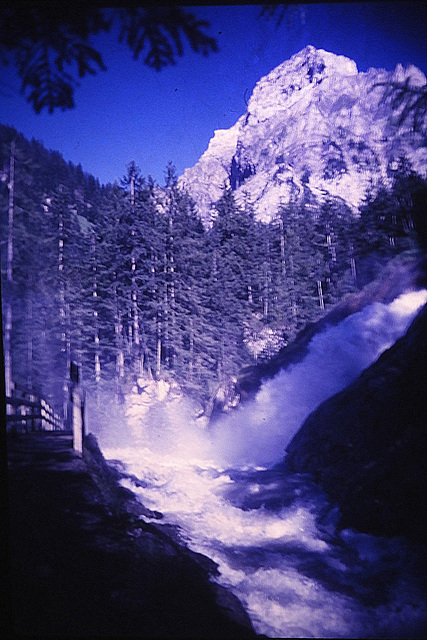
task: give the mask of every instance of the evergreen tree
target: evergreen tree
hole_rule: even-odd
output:
[[[209,275],[206,260],[206,243],[205,232],[200,218],[196,215],[194,203],[186,192],[182,191],[178,186],[174,167],[169,165],[167,169],[165,211],[167,218],[167,239],[166,243],[168,271],[166,302],[169,308],[168,347],[168,367],[184,381],[184,385],[189,391],[201,393],[203,384],[209,377],[209,367],[205,366],[206,349],[204,339],[208,328],[204,305],[203,295]]]
[[[217,215],[210,233],[210,245],[211,274],[208,286],[210,297],[208,304],[211,315],[211,321],[216,330],[217,339],[216,368],[219,381],[225,376],[234,375],[241,364],[247,360],[248,356],[244,342],[244,327],[251,315],[251,304],[253,272],[252,256],[247,250],[247,242],[254,237],[254,224],[252,212],[247,209],[238,209],[231,189],[225,188],[222,196],[216,204]]]

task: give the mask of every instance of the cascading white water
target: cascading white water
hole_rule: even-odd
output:
[[[138,434],[131,446],[108,448],[100,441],[105,457],[123,461],[129,472],[142,480],[141,487],[127,480],[123,483],[138,495],[146,507],[163,512],[165,521],[179,526],[183,537],[191,548],[212,558],[219,566],[221,584],[231,588],[243,603],[257,632],[273,637],[376,637],[417,635],[417,630],[427,621],[427,607],[411,576],[410,557],[403,542],[376,538],[348,530],[339,533],[335,531],[336,514],[320,491],[302,476],[287,476],[265,468],[283,458],[284,449],[309,413],[324,400],[348,385],[403,334],[418,310],[427,300],[427,290],[402,295],[389,305],[377,303],[315,336],[303,361],[290,367],[263,384],[254,401],[225,417],[211,430],[193,420],[184,401],[158,402],[155,408],[139,418],[135,408],[130,412],[134,433]],[[383,574],[388,576],[385,586],[381,581]]]
[[[425,291],[404,294],[388,305],[376,303],[348,317],[338,325],[315,335],[310,344],[308,354],[303,361],[280,372],[274,379],[264,382],[255,400],[230,417],[224,418],[215,429],[215,444],[218,455],[228,463],[240,463],[269,465],[279,461],[283,456],[284,450],[307,416],[322,402],[348,385],[386,349],[390,347],[404,332],[417,309],[425,302]]]

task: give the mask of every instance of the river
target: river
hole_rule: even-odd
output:
[[[308,476],[275,471],[272,466],[283,458],[285,448],[305,419],[320,403],[349,384],[404,333],[418,310],[427,300],[427,290],[404,294],[388,305],[375,303],[314,337],[304,360],[291,366],[263,384],[255,399],[210,427],[193,417],[190,409],[182,398],[172,402],[160,402],[147,413],[133,407],[129,414],[133,436],[132,441],[114,446],[100,442],[105,458],[121,461],[140,482],[122,481],[148,508],[162,512],[164,521],[179,527],[180,535],[190,548],[207,556],[217,563],[219,570],[217,580],[238,596],[248,613],[256,632],[272,637],[358,637],[422,637],[427,629],[427,605],[416,553],[403,539],[388,539],[337,528],[338,512]]]

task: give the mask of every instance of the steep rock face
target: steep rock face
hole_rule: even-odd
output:
[[[339,503],[342,514],[342,525],[354,527],[362,531],[382,535],[402,535],[418,542],[425,542],[425,515],[427,508],[425,485],[425,464],[427,453],[427,407],[425,396],[427,381],[427,306],[425,306],[413,322],[406,334],[387,351],[352,384],[340,393],[326,401],[310,415],[288,446],[284,466],[292,471],[308,473]]]
[[[194,167],[186,169],[180,180],[181,185],[187,188],[195,200],[204,221],[209,225],[212,205],[220,196],[224,183],[229,183],[238,201],[249,196],[258,219],[268,221],[276,212],[280,202],[288,202],[291,197],[304,197],[309,200],[320,199],[326,194],[342,199],[354,208],[358,206],[372,179],[375,185],[381,177],[387,182],[389,170],[401,155],[405,155],[420,174],[426,174],[427,152],[422,134],[411,131],[407,123],[397,124],[397,114],[384,98],[384,86],[374,87],[377,82],[408,82],[409,86],[418,87],[426,84],[426,78],[418,68],[397,66],[394,72],[370,69],[365,73],[358,73],[356,63],[350,59],[308,46],[289,60],[281,64],[258,82],[248,103],[247,111],[230,129],[216,131],[206,151]]]

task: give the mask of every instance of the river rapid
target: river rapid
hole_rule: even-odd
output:
[[[118,460],[140,481],[123,480],[123,484],[134,492],[147,507],[163,513],[163,521],[178,527],[181,537],[190,548],[211,558],[218,564],[218,582],[228,588],[239,598],[249,615],[256,632],[273,638],[294,637],[336,638],[401,637],[424,637],[427,629],[427,607],[423,573],[416,551],[403,540],[381,538],[337,527],[339,512],[305,474],[286,474],[273,469],[273,465],[283,459],[285,448],[305,419],[321,402],[347,386],[405,332],[416,313],[427,300],[427,290],[402,295],[389,305],[375,303],[314,337],[306,357],[263,384],[255,399],[210,427],[193,417],[191,409],[181,397],[174,402],[159,402],[147,412],[134,405],[128,411],[132,440],[118,446],[99,438],[105,459]]]

